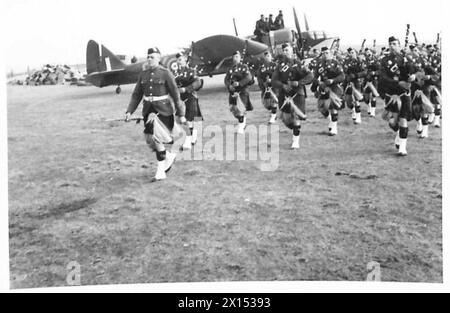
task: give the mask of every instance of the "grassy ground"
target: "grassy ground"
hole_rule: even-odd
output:
[[[441,130],[432,128],[428,140],[419,140],[415,135],[415,123],[411,123],[407,158],[398,158],[393,143],[394,135],[380,118],[381,108],[375,120],[364,115],[362,126],[353,126],[348,109],[341,112],[338,137],[326,136],[327,123],[317,112],[314,98],[307,98],[309,120],[302,127],[301,150],[290,151],[291,132],[280,125],[279,165],[276,171],[262,172],[259,161],[177,161],[165,182],[151,183],[156,165],[155,157],[144,144],[141,125],[100,122],[101,118],[121,117],[127,105],[133,86],[124,86],[122,94],[116,95],[113,88],[54,86],[33,87],[8,86],[9,217],[11,288],[66,286],[67,264],[73,260],[81,264],[81,283],[85,285],[100,284],[174,282],[302,280],[366,280],[368,262],[380,262],[382,281],[442,282],[442,209]],[[222,76],[206,80],[206,88],[199,93],[206,126],[235,123],[226,104],[227,96],[222,86]],[[259,92],[250,93],[256,110],[248,115],[249,124],[259,125],[266,123],[268,116],[258,100]]]

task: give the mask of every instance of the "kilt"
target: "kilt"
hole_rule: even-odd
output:
[[[173,144],[173,137],[179,135],[183,132],[179,125],[175,123],[175,119],[174,115],[165,116],[161,114],[157,114],[153,113],[148,115],[144,117],[144,121],[145,125],[144,132],[145,135],[152,135],[150,136],[146,136],[151,138],[154,142],[162,144]],[[151,143],[153,147],[155,143]]]
[[[241,92],[232,94],[231,92],[229,95],[229,104],[230,110],[234,116],[234,117],[239,118],[243,116],[244,116],[246,111],[252,111],[253,107],[250,101],[249,95],[247,91],[243,91]]]
[[[412,115],[415,120],[419,120],[422,116],[423,115],[428,115],[434,113],[434,105],[430,102],[429,98],[425,95],[425,93],[419,90],[416,90],[415,94],[412,100]]]
[[[328,116],[329,110],[334,109],[332,110],[337,110],[341,109],[342,103],[341,99],[343,92],[342,88],[338,85],[332,85],[329,90],[319,90],[318,105],[318,109],[324,116]]]
[[[278,100],[276,94],[272,91],[274,90],[266,90],[262,92],[261,100],[263,105],[267,110],[271,110],[277,108]]]
[[[304,114],[306,113],[305,96],[301,94],[295,94],[292,98],[292,102],[286,103],[286,97],[280,97],[279,100],[283,100],[282,105],[280,101],[279,107],[280,105],[280,111],[279,115],[281,120],[282,120],[286,127],[292,129],[300,126],[300,121],[306,119],[302,116],[299,116],[295,110],[292,106],[293,104],[298,109]]]
[[[198,101],[198,99],[194,96],[190,96],[185,99],[181,99],[184,101],[186,107],[186,111],[185,116],[187,121],[193,121],[197,118],[201,120],[203,120],[203,118]]]
[[[392,113],[399,113],[399,118],[403,118],[408,121],[412,121],[412,111],[411,98],[410,94],[404,93],[400,95],[393,95],[385,94],[385,110]]]

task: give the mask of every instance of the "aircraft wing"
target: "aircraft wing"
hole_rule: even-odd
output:
[[[223,73],[232,65],[232,54],[236,51],[246,52],[247,55],[254,56],[259,55],[266,51],[269,47],[264,44],[250,40],[228,35],[215,35],[200,40],[192,44],[191,51],[191,65],[197,66],[200,75],[213,75]]]
[[[125,73],[125,69],[119,69],[115,70],[98,72],[95,72],[91,73],[86,76],[86,82],[92,83],[93,85],[98,87],[102,87],[110,85],[118,85],[123,79],[123,77]]]

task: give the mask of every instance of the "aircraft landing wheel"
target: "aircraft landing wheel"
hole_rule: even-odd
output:
[[[120,94],[121,92],[121,88],[122,87],[118,86],[115,91],[116,91],[116,94]]]

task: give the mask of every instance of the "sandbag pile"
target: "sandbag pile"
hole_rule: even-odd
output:
[[[26,78],[24,82],[25,85],[30,85],[34,86],[41,85],[53,85],[77,82],[83,79],[81,72],[76,69],[66,65],[51,65],[47,64],[42,67],[42,69],[36,71]]]

